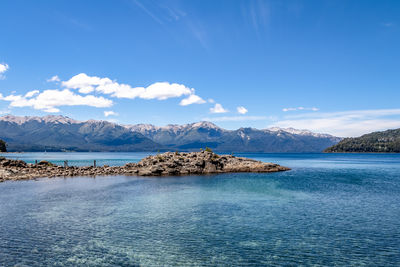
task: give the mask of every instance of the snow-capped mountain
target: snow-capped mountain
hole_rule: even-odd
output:
[[[139,133],[133,132],[120,125],[111,122],[91,120],[83,122],[62,116],[24,117],[8,115],[0,118],[0,139],[6,141],[8,146],[8,151],[150,151],[164,148],[162,146],[145,137]]]
[[[80,123],[80,121],[75,120],[68,117],[59,115],[57,116],[53,115],[49,115],[41,117],[35,116],[22,116],[6,115],[1,117],[0,116],[0,121],[3,121],[15,123],[19,125],[26,123],[35,121],[41,123],[46,123],[67,124],[73,124]]]
[[[130,125],[126,127],[132,131],[140,133],[154,141],[163,145],[176,149],[184,149],[194,150],[207,146],[217,151],[230,152],[228,151],[243,152],[320,152],[331,144],[335,144],[342,139],[326,134],[314,133],[307,130],[298,130],[291,128],[286,129],[278,128],[273,128],[261,130],[250,128],[241,128],[237,130],[228,130],[221,128],[210,122],[199,122],[190,124],[178,125],[169,125],[161,127],[147,124]]]
[[[252,128],[242,128],[235,130],[226,130],[210,122],[202,122],[180,125],[155,126],[150,124],[122,125],[105,121],[92,120],[84,121],[79,121],[63,116],[23,117],[9,115],[0,117],[0,138],[8,142],[8,151],[61,151],[65,150],[82,151],[145,151],[168,150],[197,150],[201,148],[209,147],[218,152],[321,152],[326,148],[339,142],[340,138],[324,134],[319,134],[304,130],[273,128],[260,130]]]
[[[271,127],[264,130],[274,132],[280,133],[278,132],[284,132],[297,135],[310,136],[325,138],[333,137],[332,135],[320,133],[311,132],[311,131],[303,129],[285,128],[275,127]]]

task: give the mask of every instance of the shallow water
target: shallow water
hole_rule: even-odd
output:
[[[4,182],[0,184],[0,266],[32,266],[41,265],[64,266],[156,266],[163,265],[200,266],[264,265],[315,266],[394,266],[400,263],[400,154],[243,154],[256,159],[275,162],[293,168],[290,172],[263,174],[223,174],[219,175],[163,178],[114,177],[41,179],[37,181]],[[140,153],[48,153],[49,159],[36,152],[18,156],[28,161],[40,156],[40,159],[63,160],[67,157],[84,165],[94,159],[101,160],[106,164],[117,161],[121,165],[129,161],[138,160],[146,154]]]

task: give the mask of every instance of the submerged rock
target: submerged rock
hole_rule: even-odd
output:
[[[161,154],[146,157],[137,163],[129,163],[123,166],[111,166],[105,165],[101,167],[94,167],[90,166],[86,167],[67,167],[58,166],[46,161],[42,161],[35,165],[26,163],[20,160],[12,160],[4,158],[0,158],[0,182],[8,180],[13,180],[32,179],[44,177],[92,176],[103,175],[127,175],[150,176],[166,176],[177,175],[200,174],[228,173],[237,172],[274,172],[290,170],[289,168],[272,163],[266,163],[242,157],[236,157],[232,155],[223,155],[221,156],[209,151],[204,151],[200,152],[183,153],[175,152],[168,152]]]

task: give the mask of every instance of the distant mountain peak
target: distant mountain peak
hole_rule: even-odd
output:
[[[80,121],[72,119],[66,116],[58,115],[48,115],[43,117],[42,116],[42,121],[46,122],[47,123],[51,122],[56,123],[69,124],[80,123]]]
[[[201,122],[180,125],[178,124],[169,124],[165,126],[157,126],[150,124],[144,124],[126,125],[125,127],[133,131],[143,132],[150,131],[157,131],[162,130],[175,131],[173,132],[195,128],[203,128],[214,129],[218,129],[222,130],[223,129],[214,124],[210,122],[205,121],[201,121]]]
[[[321,133],[316,133],[309,130],[303,129],[297,129],[289,127],[289,128],[271,127],[272,128],[268,128],[265,130],[272,132],[284,132],[297,135],[309,136],[320,137],[333,137],[332,135]]]
[[[34,121],[47,123],[68,124],[79,123],[81,122],[70,118],[66,116],[58,115],[49,115],[41,117],[37,116],[20,116],[10,115],[6,115],[1,117],[0,116],[0,121],[5,121],[15,123],[19,125],[21,125],[27,122]]]
[[[218,126],[211,122],[206,121],[202,121],[200,122],[189,124],[193,127],[200,127],[207,128],[220,129],[220,127],[218,127]]]

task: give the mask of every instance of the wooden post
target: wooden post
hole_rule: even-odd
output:
[[[37,166],[37,160],[35,160],[35,166]]]
[[[96,167],[96,160],[94,160],[94,165],[93,165],[95,169]]]

